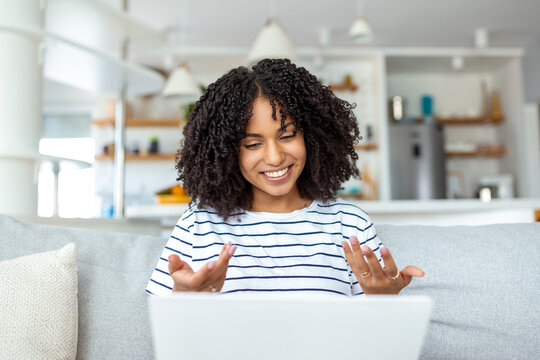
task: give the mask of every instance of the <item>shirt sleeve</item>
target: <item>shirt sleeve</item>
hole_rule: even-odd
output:
[[[168,266],[168,257],[172,254],[178,255],[182,261],[185,261],[188,265],[192,267],[193,242],[192,230],[195,216],[193,210],[189,209],[184,213],[175,226],[159,258],[156,266],[146,287],[146,292],[151,295],[167,295],[172,292],[173,280],[169,273]]]
[[[380,249],[383,245],[380,239],[378,238],[375,227],[369,215],[365,214],[361,215],[365,218],[365,221],[359,222],[358,227],[362,230],[357,236],[361,246],[367,245],[372,249],[379,261],[384,270],[384,264],[383,260],[381,256]],[[362,295],[363,293],[362,289],[355,275],[351,270],[350,266],[348,266],[352,289],[352,295]]]

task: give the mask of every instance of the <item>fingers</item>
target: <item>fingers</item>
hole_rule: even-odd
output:
[[[197,288],[202,288],[207,286],[211,283],[209,282],[210,274],[215,270],[217,261],[213,260],[208,262],[204,265],[194,274],[193,278],[193,282],[191,286]],[[222,249],[221,253],[218,257],[218,261],[220,259],[226,250],[229,244],[225,244]]]
[[[185,262],[180,259],[178,255],[173,254],[168,257],[169,262],[168,267],[169,273],[172,278],[174,283],[173,287],[173,291],[184,291],[189,288],[186,284],[192,277],[194,273],[191,267]]]
[[[424,276],[424,272],[419,268],[415,266],[407,266],[400,272],[389,250],[385,247],[381,246],[380,251],[382,259],[386,265],[384,270],[373,250],[368,246],[361,247],[356,236],[350,236],[350,247],[348,242],[344,241],[341,243],[347,260],[365,294],[397,294],[410,283],[413,277],[420,277]]]
[[[392,278],[396,277],[397,274],[398,276],[398,269],[392,256],[388,248],[385,247],[381,247],[380,250],[381,255],[383,259],[385,266],[384,270],[383,270],[387,277]]]
[[[405,268],[400,271],[401,276],[403,280],[403,287],[405,287],[409,285],[412,280],[413,277],[422,277],[426,274],[421,269],[415,266],[406,266]]]
[[[169,262],[168,266],[169,272],[174,281],[174,289],[179,289],[176,291],[209,291],[210,285],[221,287],[225,279],[229,261],[234,254],[236,247],[229,242],[223,246],[217,261],[211,261],[205,264],[199,271],[195,272],[192,269],[187,263],[183,261],[175,253],[168,257]]]
[[[350,237],[351,248],[348,243],[344,241],[342,243],[346,258],[359,281],[363,278],[371,275],[372,276],[378,278],[382,278],[385,276],[377,257],[369,247],[365,246],[361,248],[357,238],[355,236]],[[365,273],[365,276],[361,275]]]
[[[203,285],[205,287],[212,285],[216,286],[221,282],[221,278],[225,279],[229,261],[232,257],[237,248],[236,245],[234,246],[230,243],[225,244],[217,260],[214,264],[213,269],[204,282]]]
[[[360,274],[369,274],[369,268],[363,257],[364,256],[356,256],[359,250],[358,240],[356,238],[357,248],[354,252],[346,241],[342,241],[342,245],[345,255],[346,259],[350,266],[353,271],[358,279]],[[351,237],[351,245],[353,242],[354,237]],[[361,249],[360,252],[361,255]],[[353,247],[354,249],[354,244]]]
[[[367,274],[371,273],[370,267],[369,266],[366,262],[364,258],[364,255],[360,246],[358,239],[354,236],[353,235],[350,239],[352,249],[354,258],[358,266],[360,271],[361,271],[360,274]]]
[[[224,272],[221,277],[218,278],[217,281],[213,282],[211,285],[216,288],[216,290],[220,292],[223,286],[226,279],[227,272]]]
[[[381,279],[386,277],[386,276],[377,257],[370,247],[368,246],[363,246],[361,251],[362,251],[364,255],[367,260],[367,264],[369,265],[369,270],[373,275],[376,278]]]
[[[180,268],[180,260],[178,256],[176,255],[170,255],[168,258],[169,262],[168,263],[168,268],[169,274],[172,274]]]
[[[413,277],[423,277],[425,274],[423,270],[415,266],[409,266],[411,265],[407,266],[402,270],[401,271],[402,274],[405,275]]]
[[[190,270],[191,268],[184,261],[180,260],[179,256],[175,254],[173,254],[168,257],[169,262],[168,265],[169,274],[173,275],[172,274],[177,271],[189,268]]]
[[[227,271],[230,258],[233,256],[236,249],[236,245],[234,246],[229,242],[223,246],[222,250],[219,256],[217,261],[212,261],[208,263],[199,270],[194,276],[194,280],[199,288],[205,288],[219,281],[219,279],[225,275]]]

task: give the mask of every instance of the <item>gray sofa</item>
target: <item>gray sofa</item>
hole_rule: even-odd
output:
[[[415,279],[402,294],[427,294],[434,299],[434,311],[422,354],[422,359],[540,359],[540,223],[532,224],[507,224],[471,227],[464,226],[444,227],[420,226],[377,226],[379,237],[392,251],[400,267],[411,264],[421,267],[427,275],[421,279]],[[153,352],[147,310],[145,286],[166,240],[158,237],[22,223],[10,217],[0,215],[0,261],[49,250],[58,249],[70,242],[76,242],[78,249],[79,295],[79,322],[78,359],[153,359]]]

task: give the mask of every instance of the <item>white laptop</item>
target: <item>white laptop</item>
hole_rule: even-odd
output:
[[[175,293],[166,297],[149,296],[149,307],[155,355],[158,360],[233,359],[237,360],[296,359],[322,360],[345,359],[415,359],[419,357],[429,321],[432,305],[431,299],[423,296],[377,296],[357,297],[278,294],[230,294],[224,295],[208,293]]]

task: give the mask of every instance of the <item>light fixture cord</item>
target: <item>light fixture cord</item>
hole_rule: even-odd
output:
[[[363,0],[358,0],[356,1],[357,5],[357,16],[364,16],[364,5]]]
[[[276,11],[276,5],[275,0],[268,0],[267,3],[267,7],[269,16],[267,17],[271,18],[275,18],[277,16]]]
[[[187,21],[187,17],[188,7],[189,1],[182,1],[180,8],[181,23],[178,29],[179,33],[178,40],[178,48],[179,46],[178,53],[179,61],[173,66],[175,67],[182,66],[182,62],[185,61],[186,55],[185,49],[187,42],[187,34],[188,28],[186,23]]]

